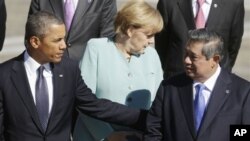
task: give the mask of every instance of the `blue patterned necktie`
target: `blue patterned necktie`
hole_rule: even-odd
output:
[[[195,127],[197,132],[198,132],[200,125],[201,124],[205,109],[206,105],[205,104],[205,100],[204,96],[202,92],[204,90],[205,86],[203,84],[199,84],[195,86],[196,92],[194,103],[195,120]]]
[[[44,130],[45,131],[47,127],[48,120],[49,114],[49,102],[48,93],[48,89],[47,85],[46,80],[43,75],[44,67],[45,66],[40,66],[38,69],[38,77],[36,83],[35,91],[36,95],[36,106],[40,121],[42,126]]]

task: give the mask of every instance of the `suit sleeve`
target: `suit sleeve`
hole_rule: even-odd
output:
[[[116,124],[130,126],[135,128],[142,129],[141,128],[145,122],[145,118],[147,113],[147,111],[130,108],[121,104],[116,103],[110,101],[106,99],[98,99],[87,86],[84,82],[82,78],[80,73],[80,69],[77,69],[76,76],[77,80],[76,89],[76,103],[78,111],[82,113],[90,116],[107,122],[116,123]]]
[[[242,114],[243,116],[242,121],[243,119],[242,124],[250,125],[250,105],[249,107],[250,103],[250,83],[248,83],[247,85],[246,83],[246,88],[248,89],[245,90],[247,94],[247,98],[246,96],[243,108],[243,113]]]
[[[40,0],[31,0],[29,11],[28,16],[33,14],[39,11],[40,11]]]
[[[3,100],[3,96],[1,86],[0,89],[0,141],[4,141],[4,113]]]
[[[159,88],[155,99],[149,111],[146,121],[146,131],[144,135],[144,141],[161,141],[162,139],[162,131],[163,111],[162,112],[163,107],[163,103],[164,103],[163,99],[164,89],[162,83]]]
[[[235,14],[231,29],[230,33],[231,32],[228,45],[229,58],[230,64],[231,69],[234,65],[238,54],[238,52],[240,48],[243,34],[244,30],[244,13],[245,13],[244,9],[244,5],[243,0],[239,0],[240,3]]]
[[[159,57],[158,53],[155,51],[155,48],[153,52],[154,54],[154,60],[156,61],[154,61],[156,72],[155,83],[156,81],[154,88],[155,90],[152,95],[152,101],[154,100],[158,89],[163,79],[163,71]]]
[[[110,37],[114,36],[115,32],[114,34],[114,19],[117,11],[116,0],[103,0],[105,1],[104,4],[102,11],[102,16],[100,26],[101,26],[100,33],[100,37]]]
[[[2,49],[5,37],[6,27],[6,17],[7,17],[5,4],[4,0],[2,0],[0,3],[0,52]]]
[[[157,3],[157,8],[162,16],[164,24],[164,26],[161,32],[156,34],[155,39],[155,47],[159,55],[161,63],[163,70],[166,68],[166,60],[165,62],[166,50],[167,52],[166,47],[167,31],[166,32],[167,28],[166,29],[168,22],[167,7],[165,5],[165,0],[159,0],[158,5]]]

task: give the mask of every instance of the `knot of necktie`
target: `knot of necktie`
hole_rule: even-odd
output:
[[[205,0],[197,0],[197,2],[200,8],[205,2]]]

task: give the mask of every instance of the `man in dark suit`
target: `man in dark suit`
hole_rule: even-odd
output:
[[[72,59],[79,61],[82,57],[85,50],[86,44],[88,40],[92,38],[105,37],[110,37],[114,36],[113,21],[115,15],[117,11],[116,0],[72,0],[74,4],[75,11],[74,12],[74,16],[72,20],[71,25],[67,33],[66,38],[67,48],[65,54]],[[41,10],[46,11],[53,13],[57,16],[64,20],[65,20],[64,11],[65,13],[64,3],[69,0],[32,0],[30,6],[29,15]]]
[[[66,48],[65,40],[65,27],[63,21],[48,12],[38,12],[30,16],[26,24],[26,32],[25,37],[26,51],[17,57],[5,62],[0,65],[0,141],[69,141],[70,137],[72,122],[72,113],[74,108],[90,116],[111,122],[132,126],[139,125],[145,113],[135,109],[129,109],[128,107],[103,99],[98,99],[85,84],[81,76],[77,61],[73,61],[62,56]],[[39,73],[37,68],[43,68],[43,71]]]
[[[250,124],[250,83],[243,79],[227,71],[220,67],[219,62],[222,58],[223,47],[223,43],[220,37],[213,32],[210,32],[203,29],[191,31],[187,45],[184,59],[185,73],[177,75],[163,81],[159,89],[156,97],[149,112],[147,119],[147,130],[144,137],[146,141],[229,141],[230,133],[230,125],[237,124]]]
[[[166,78],[174,74],[184,71],[184,67],[182,63],[183,58],[189,30],[196,29],[195,20],[198,14],[198,9],[199,7],[196,0],[159,0],[157,8],[163,16],[164,22],[164,28],[161,33],[155,36],[155,45],[156,49],[159,54],[162,64],[164,71],[164,77]],[[225,49],[224,47],[224,58],[220,63],[222,67],[230,71],[234,65],[240,47],[243,34],[244,14],[244,5],[243,0],[231,0],[227,1],[221,0],[205,0],[205,2],[202,6],[203,11],[205,20],[205,28],[218,33],[223,37]]]
[[[6,25],[6,15],[7,17],[6,13],[6,9],[4,0],[0,0],[0,52],[2,49],[5,37]]]

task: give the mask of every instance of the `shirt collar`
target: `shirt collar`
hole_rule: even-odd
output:
[[[219,75],[221,71],[221,68],[218,64],[218,68],[217,68],[215,73],[206,81],[204,82],[206,83],[204,83],[207,88],[211,91],[213,90],[214,86]]]
[[[41,65],[42,64],[40,64],[29,55],[27,51],[25,51],[24,56],[24,63],[28,70],[30,70],[32,72],[36,72],[37,70]],[[49,72],[50,71],[51,71],[50,63],[47,63],[42,65],[46,68],[44,69]]]
[[[218,68],[217,68],[215,73],[206,81],[203,83],[206,87],[206,89],[210,91],[211,93],[215,85],[217,79],[221,71],[221,68],[218,64]],[[197,84],[200,84],[200,82],[195,81],[194,84],[195,87]]]
[[[212,0],[205,0],[205,4],[206,3],[211,5],[212,4]],[[192,3],[195,4],[197,3],[197,0],[192,0]]]

